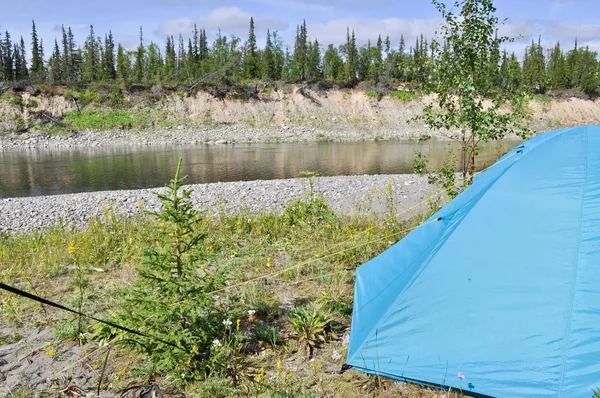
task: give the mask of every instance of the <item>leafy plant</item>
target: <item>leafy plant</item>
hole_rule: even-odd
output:
[[[418,95],[414,92],[410,91],[398,90],[389,90],[388,93],[389,95],[402,101],[410,101],[414,100],[418,98]]]
[[[369,90],[365,92],[365,96],[377,98],[381,95],[376,91],[374,90]]]
[[[332,320],[324,313],[323,308],[319,305],[310,304],[293,308],[289,313],[289,321],[292,327],[294,334],[298,339],[299,343],[307,347],[307,358],[311,358],[315,349],[325,342],[328,330]]]
[[[493,87],[494,76],[489,67],[490,61],[499,56],[500,47],[514,39],[498,34],[501,23],[495,14],[496,10],[492,0],[458,0],[453,4],[456,11],[452,9],[448,10],[444,2],[437,0],[431,0],[445,20],[445,24],[441,28],[441,40],[432,40],[431,47],[432,59],[437,59],[432,76],[423,86],[423,93],[435,95],[436,101],[425,106],[423,114],[415,119],[424,121],[427,126],[433,129],[446,131],[452,138],[460,142],[463,153],[461,165],[461,170],[466,181],[467,173],[472,178],[475,168],[476,147],[478,143],[501,139],[510,133],[515,133],[524,139],[530,132],[521,126],[523,116],[518,106],[511,110],[500,109],[508,104],[518,105],[524,98],[523,92],[508,85]]]
[[[273,325],[265,322],[260,322],[255,326],[254,331],[257,340],[264,343],[268,344],[272,346],[276,346],[281,340],[281,334],[277,328]]]
[[[337,217],[329,207],[323,197],[316,193],[315,189],[316,181],[316,177],[320,176],[319,172],[301,171],[300,176],[306,180],[306,193],[304,198],[293,201],[286,208],[284,214],[285,219],[289,225],[295,225],[299,223],[306,223],[312,225],[324,222],[333,222]]]

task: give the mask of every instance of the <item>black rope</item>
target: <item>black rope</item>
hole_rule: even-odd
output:
[[[0,284],[0,289],[4,290],[9,292],[29,299],[41,303],[91,319],[126,332],[150,339],[155,340],[173,347],[181,350],[181,348],[175,344],[164,340],[160,338],[142,333],[106,320],[100,319],[95,317],[53,302],[38,296],[29,293],[11,286],[1,283]]]
[[[101,386],[104,376],[108,361],[110,352],[112,348],[112,346],[109,346],[107,350],[107,351],[103,366],[100,376],[97,389],[97,394],[99,398],[100,396]]]

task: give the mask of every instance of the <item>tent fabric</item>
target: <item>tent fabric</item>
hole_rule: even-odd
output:
[[[591,397],[593,388],[600,386],[600,126],[587,126],[547,132],[526,141],[502,157],[490,168],[475,178],[473,184],[419,227],[389,249],[357,269],[350,341],[346,363],[359,370],[405,381],[456,388],[475,395],[499,397]]]

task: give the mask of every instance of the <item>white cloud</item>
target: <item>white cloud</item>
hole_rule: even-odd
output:
[[[358,46],[366,44],[369,38],[373,44],[380,33],[383,39],[389,35],[394,47],[397,47],[401,36],[403,35],[406,42],[407,49],[414,44],[417,37],[421,34],[428,38],[432,38],[440,25],[441,19],[419,19],[411,20],[398,18],[378,19],[356,19],[347,19],[333,20],[326,23],[316,24],[311,24],[307,26],[308,34],[311,38],[317,38],[321,44],[327,44],[332,43],[338,45],[345,43],[346,39],[347,28],[354,31]]]
[[[205,29],[209,32],[216,32],[219,28],[226,34],[234,34],[244,38],[248,34],[250,17],[254,17],[255,27],[257,35],[268,29],[274,30],[285,29],[289,26],[287,23],[275,18],[258,16],[253,16],[237,7],[221,7],[213,10],[195,19],[186,18],[182,18],[167,20],[161,23],[155,31],[156,34],[162,37],[169,35],[177,36],[181,33],[185,37],[189,37],[193,29],[194,24],[197,24],[198,29]]]

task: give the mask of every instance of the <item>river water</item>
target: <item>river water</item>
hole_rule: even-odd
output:
[[[44,149],[0,152],[0,198],[48,195],[95,191],[149,188],[164,186],[173,177],[179,156],[183,158],[182,174],[189,176],[185,183],[198,183],[295,178],[302,171],[318,171],[322,176],[380,174],[403,174],[412,172],[412,161],[416,150],[429,154],[431,167],[440,167],[450,150],[458,151],[459,146],[448,142],[432,141],[420,142],[385,141],[376,142],[331,143],[327,142],[297,143],[265,143],[222,145],[98,148],[85,148],[52,150]],[[477,168],[481,169],[490,165],[500,156],[517,145],[520,141],[501,141],[488,144],[479,151]]]

